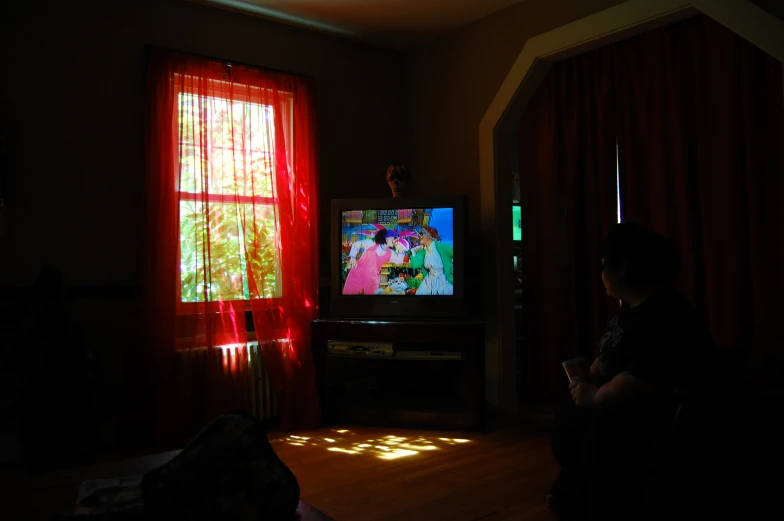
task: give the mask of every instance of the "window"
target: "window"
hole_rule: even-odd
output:
[[[219,393],[218,400],[233,399],[234,385],[245,378],[240,370],[248,359],[247,342],[251,339],[273,346],[261,353],[271,372],[285,374],[276,392],[285,393],[290,377],[306,383],[312,362],[307,341],[317,310],[318,258],[311,253],[317,250],[318,215],[315,83],[310,77],[148,46],[145,50],[145,189],[143,266],[145,343],[151,354],[170,355],[179,350],[207,348],[207,366],[219,369],[203,382]],[[292,410],[309,411],[311,394],[309,390],[290,403]],[[240,379],[223,380],[227,369]]]
[[[512,204],[512,219],[513,241],[520,242],[522,239],[521,207],[519,204]]]
[[[254,97],[239,98],[234,91],[231,98],[219,96],[221,91],[231,87],[228,83],[210,79],[210,95],[196,94],[181,88],[177,100],[179,175],[176,188],[179,198],[179,237],[180,299],[182,303],[213,301],[248,300],[253,295],[263,298],[281,297],[280,258],[278,244],[278,214],[275,181],[276,177],[275,144],[281,132],[276,132],[274,107],[252,101]],[[257,291],[251,291],[250,284],[254,284]]]
[[[617,222],[620,223],[622,222],[621,204],[620,189],[620,178],[619,155],[619,148],[618,141],[616,138],[616,185],[617,207]]]

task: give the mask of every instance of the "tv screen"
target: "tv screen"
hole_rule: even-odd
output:
[[[454,208],[401,208],[397,209],[361,209],[341,211],[341,291],[343,295],[419,296],[454,295],[453,263],[454,233]]]
[[[365,315],[406,314],[439,315],[443,313],[426,307],[440,304],[444,313],[455,310],[455,302],[463,297],[462,258],[464,245],[464,206],[462,198],[425,199],[351,200],[333,201],[333,229],[339,236],[333,238],[333,311],[342,311]],[[412,303],[399,305],[403,301],[413,300],[430,302],[422,305]]]

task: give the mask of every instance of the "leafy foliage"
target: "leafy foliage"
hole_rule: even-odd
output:
[[[274,133],[271,107],[210,97],[199,97],[184,93],[179,98],[180,171],[179,185],[180,201],[180,246],[181,298],[183,302],[195,302],[280,297],[280,270],[277,246],[277,219],[274,184]]]

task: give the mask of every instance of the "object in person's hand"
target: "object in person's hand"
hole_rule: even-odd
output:
[[[566,361],[562,363],[570,382],[571,383],[590,382],[591,378],[590,365],[588,358],[584,357],[578,357]]]

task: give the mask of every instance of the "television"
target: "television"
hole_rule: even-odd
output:
[[[331,315],[344,317],[416,319],[460,317],[466,314],[466,291],[467,205],[465,196],[446,197],[333,200],[331,204]]]

